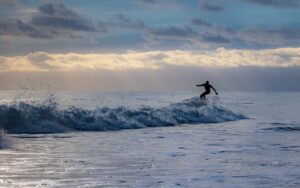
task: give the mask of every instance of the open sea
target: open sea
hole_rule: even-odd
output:
[[[188,92],[49,92],[23,90],[25,91],[0,91],[0,187],[127,187],[238,187],[300,187],[300,92],[224,92],[217,96],[212,95],[205,101],[199,101],[199,93],[193,91]]]

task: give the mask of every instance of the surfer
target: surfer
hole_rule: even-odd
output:
[[[204,92],[200,95],[200,99],[205,99],[205,96],[209,94],[210,94],[210,89],[211,87],[214,91],[216,95],[218,95],[217,91],[215,89],[212,85],[209,84],[209,81],[204,82],[206,83],[199,85],[195,85],[198,87],[204,86],[203,87],[205,88],[205,92]]]

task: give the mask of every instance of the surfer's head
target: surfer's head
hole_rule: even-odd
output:
[[[206,81],[206,84],[209,84],[209,81]]]

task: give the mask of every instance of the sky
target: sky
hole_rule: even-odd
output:
[[[27,88],[31,89],[76,90],[147,90],[154,91],[177,90],[195,90],[195,84],[209,80],[218,88],[222,90],[247,91],[300,91],[300,46],[300,0],[108,0],[64,0],[58,1],[42,0],[0,0],[0,89],[14,89]]]

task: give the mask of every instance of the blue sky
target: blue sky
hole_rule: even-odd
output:
[[[144,75],[148,75],[147,82],[150,86],[158,83],[157,78],[165,76],[157,74],[177,75],[181,74],[188,75],[187,71],[197,70],[203,75],[203,70],[215,69],[214,74],[220,82],[227,79],[229,84],[227,88],[233,88],[253,82],[252,88],[258,85],[265,86],[270,90],[278,90],[273,83],[281,79],[283,86],[287,80],[289,83],[284,90],[291,90],[300,74],[295,74],[299,71],[300,61],[300,0],[60,0],[0,0],[0,76],[12,72],[19,76],[15,76],[12,82],[18,82],[24,79],[24,71],[27,78],[32,78],[29,84],[38,81],[42,76],[32,77],[30,73],[36,73],[44,76],[44,80],[48,80],[50,71],[54,80],[59,75],[69,79],[66,75],[87,74],[91,71],[104,73],[105,77],[98,77],[93,74],[96,81],[108,83],[109,88],[115,89],[109,84],[111,80],[127,80],[117,75],[126,75],[132,80],[140,80]],[[200,79],[195,75],[187,80],[183,77],[170,79],[174,86],[181,81],[192,82]],[[60,80],[50,82],[55,86],[65,87]],[[83,75],[82,87],[91,84],[87,81]],[[144,86],[132,84],[136,90]],[[122,85],[126,88],[127,83],[123,82],[115,85]],[[277,72],[282,72],[283,81]],[[262,77],[264,70],[267,77]],[[141,74],[148,71],[152,74]],[[260,74],[256,75],[258,69]],[[244,74],[239,74],[241,70]]]
[[[243,49],[260,49],[295,46],[299,45],[300,39],[300,3],[296,0],[281,1],[277,0],[202,0],[167,0],[163,1],[157,0],[112,0],[108,1],[100,0],[91,0],[87,1],[75,0],[53,1],[23,0],[17,1],[1,0],[2,15],[0,24],[15,24],[18,20],[24,25],[37,30],[41,36],[34,34],[28,34],[28,30],[20,28],[0,28],[0,39],[5,45],[0,46],[0,53],[6,55],[24,54],[40,50],[54,53],[71,51],[82,52],[117,52],[129,50],[170,50],[179,49],[183,50],[214,49],[221,47]],[[45,7],[67,12],[65,19],[63,14],[55,15],[45,14],[40,7]],[[63,18],[67,26],[58,25]],[[53,19],[44,19],[52,15]],[[67,14],[74,14],[72,18]],[[78,28],[82,26],[91,28]]]

